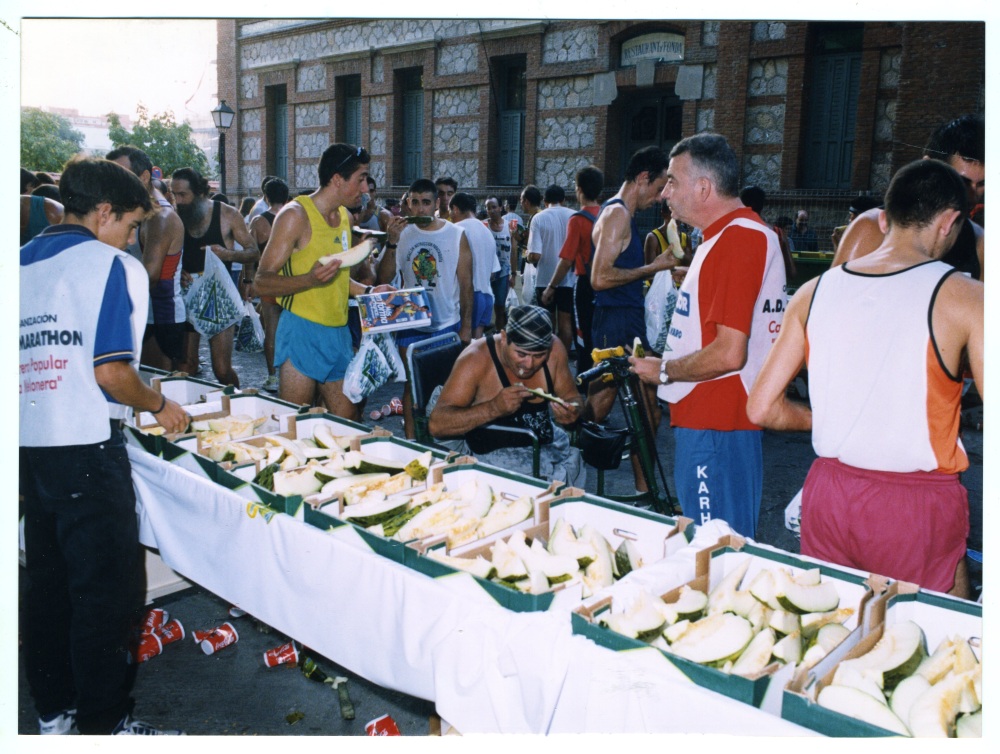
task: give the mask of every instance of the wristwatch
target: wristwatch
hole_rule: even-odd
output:
[[[662,385],[666,385],[670,383],[670,379],[667,373],[667,360],[665,357],[661,362],[660,366],[659,377],[659,383]]]

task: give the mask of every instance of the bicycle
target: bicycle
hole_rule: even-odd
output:
[[[679,515],[680,511],[669,491],[664,472],[655,448],[655,437],[649,422],[637,376],[630,369],[630,364],[622,346],[608,349],[593,349],[592,356],[595,366],[578,375],[576,380],[579,385],[595,379],[614,383],[625,420],[628,440],[626,447],[635,452],[648,487],[646,492],[628,495],[608,495],[603,493],[603,481],[604,469],[597,467],[598,477],[598,494],[615,501],[633,504],[649,502],[658,512],[668,515]]]

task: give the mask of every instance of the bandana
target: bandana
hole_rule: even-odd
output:
[[[549,312],[543,308],[529,305],[522,305],[511,308],[506,328],[507,339],[512,345],[527,351],[544,351],[550,348],[553,338],[553,329]]]

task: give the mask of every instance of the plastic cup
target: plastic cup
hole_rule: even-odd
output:
[[[227,622],[217,628],[206,638],[200,642],[200,646],[205,654],[210,655],[228,646],[237,642],[239,637],[235,627],[231,623]]]
[[[169,613],[161,608],[152,608],[145,614],[141,628],[141,634],[151,634],[156,632],[169,621]]]
[[[263,653],[264,663],[269,668],[276,667],[283,664],[290,663],[298,663],[299,657],[299,651],[293,640],[280,646],[270,649]]]
[[[392,717],[387,714],[368,722],[364,727],[368,736],[400,736],[401,734],[396,723]]]
[[[185,638],[185,631],[179,620],[174,619],[162,626],[156,635],[160,638],[163,645],[165,646]]]
[[[143,635],[138,646],[135,650],[134,661],[137,663],[142,663],[158,655],[162,652],[163,646],[161,639],[157,634],[152,633]]]

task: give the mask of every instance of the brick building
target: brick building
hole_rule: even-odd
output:
[[[754,183],[768,190],[770,214],[809,205],[818,231],[842,221],[847,196],[863,191],[882,193],[895,169],[918,156],[929,134],[942,120],[985,107],[985,24],[973,22],[592,21],[486,20],[294,20],[231,19],[218,21],[218,92],[239,114],[228,139],[227,172],[232,195],[256,194],[263,174],[283,175],[295,191],[314,188],[319,154],[333,140],[361,144],[373,155],[370,171],[386,196],[400,194],[413,178],[452,175],[465,191],[516,194],[523,185],[558,183],[571,190],[576,169],[591,162],[605,171],[611,194],[617,189],[625,159],[637,148],[654,143],[668,149],[683,136],[708,129],[725,135],[741,159],[744,185]]]

